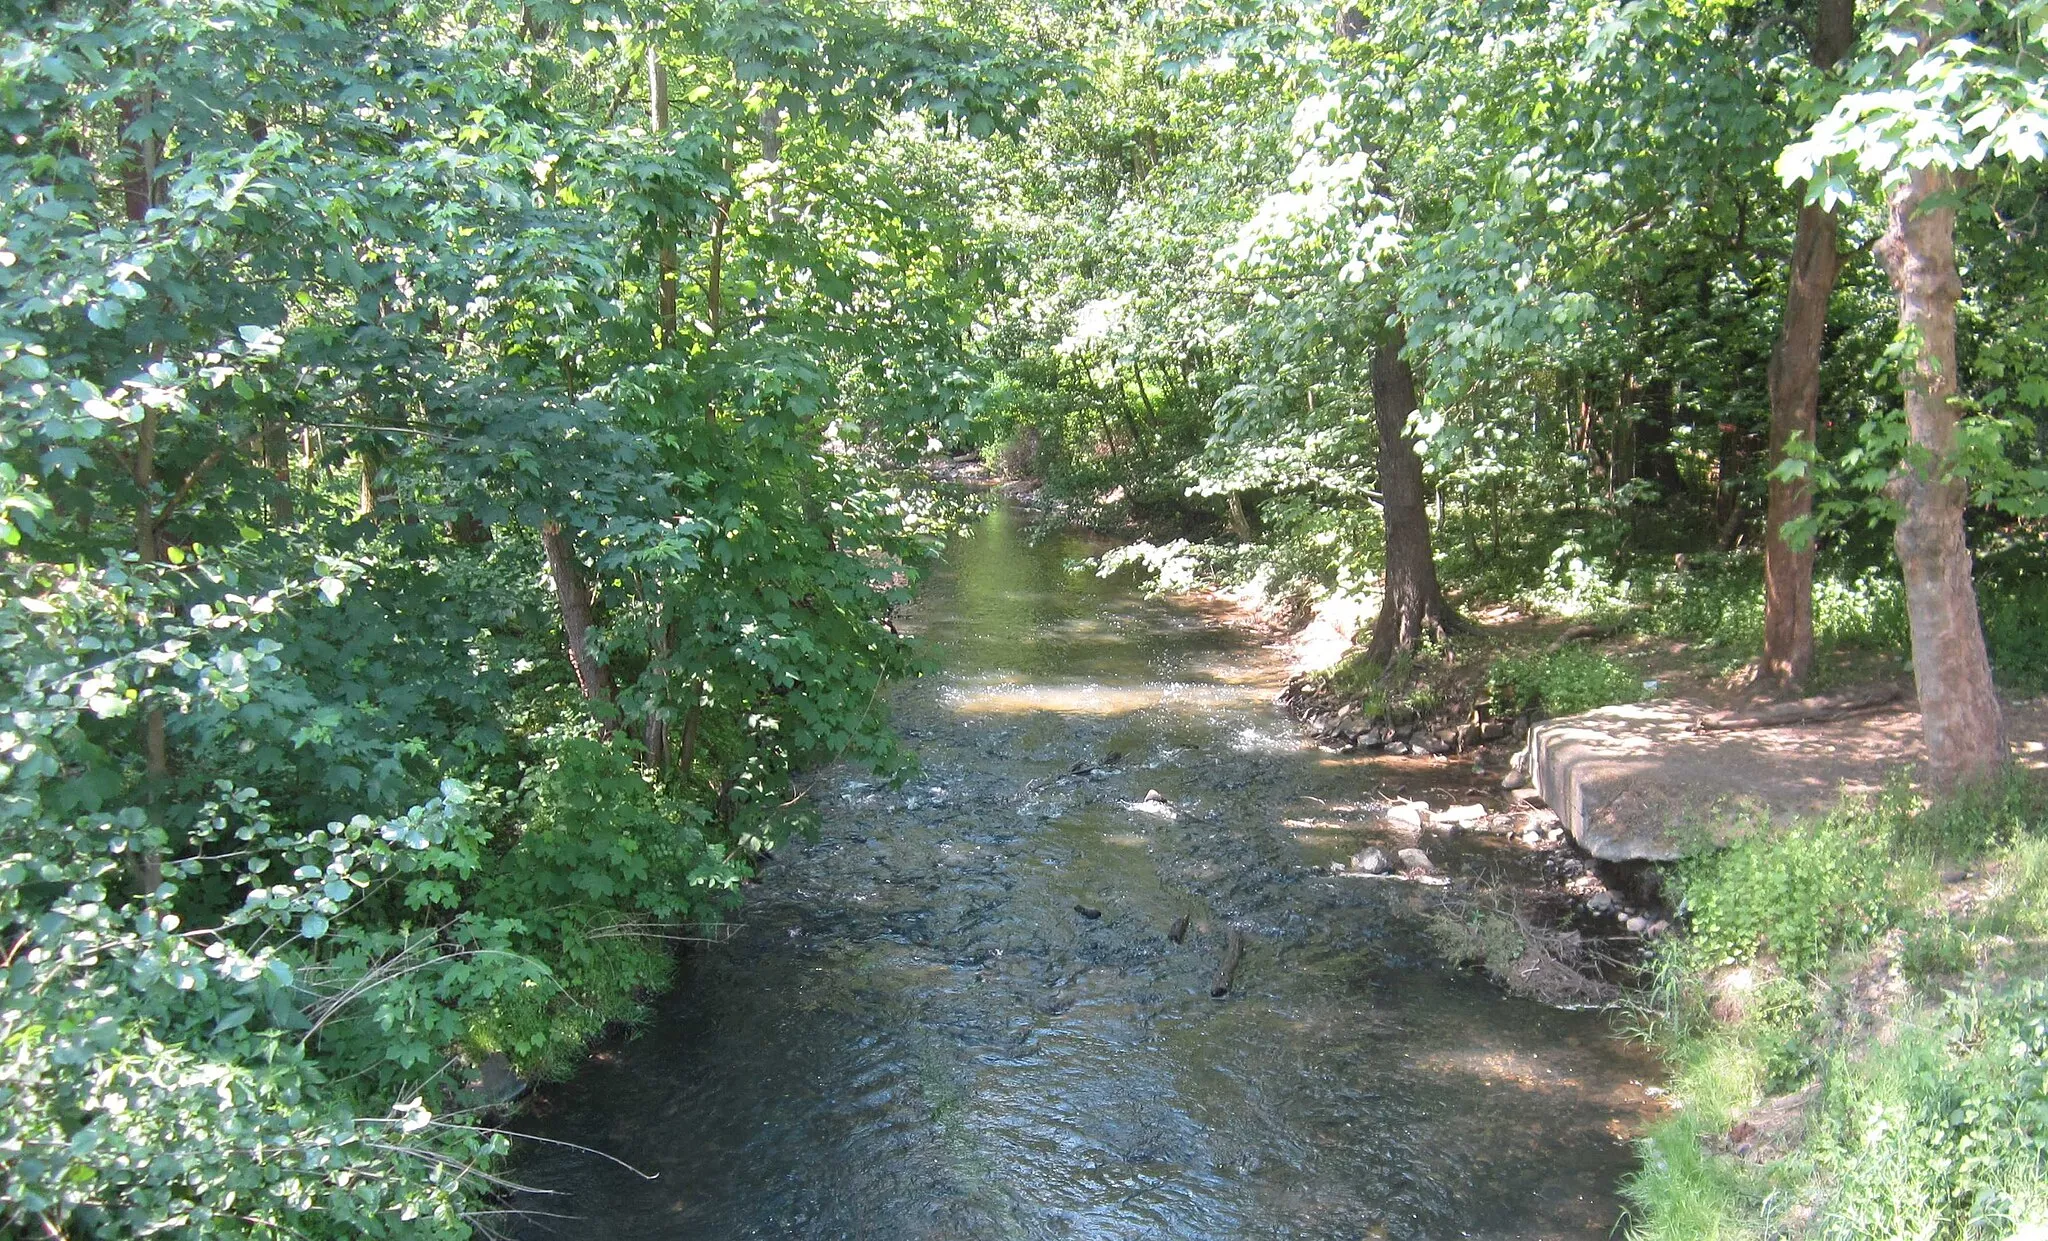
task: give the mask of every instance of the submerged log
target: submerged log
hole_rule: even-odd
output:
[[[1245,950],[1246,938],[1241,930],[1232,927],[1228,933],[1227,947],[1222,960],[1213,978],[1210,993],[1213,998],[1221,998],[1228,995]]]
[[[1834,695],[1810,697],[1793,702],[1770,705],[1748,712],[1726,712],[1711,716],[1702,716],[1694,723],[1697,731],[1726,731],[1768,729],[1826,722],[1848,717],[1897,707],[1903,695],[1898,687],[1877,687]]]

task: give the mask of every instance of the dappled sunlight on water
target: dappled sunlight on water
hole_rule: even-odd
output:
[[[1125,583],[1067,569],[1084,547],[1028,542],[1006,512],[954,547],[915,617],[946,671],[895,694],[896,715],[925,769],[900,790],[845,769],[823,775],[819,839],[784,847],[749,901],[746,930],[729,945],[694,954],[647,1030],[545,1097],[535,1122],[549,1138],[597,1146],[659,1176],[645,1181],[565,1147],[535,1150],[519,1176],[569,1193],[540,1207],[579,1218],[532,1222],[525,1235],[603,1238],[1592,1238],[1608,1236],[1649,1069],[1609,1036],[1603,1017],[1516,1002],[1438,962],[1421,931],[1429,890],[1311,870],[1364,844],[1404,845],[1378,813],[1390,799],[1446,777],[1445,765],[1327,756],[1301,743],[1272,701],[1285,673],[1273,651],[1210,614],[1144,598]],[[1454,871],[1528,864],[1486,842],[1428,841],[1432,856]],[[1227,998],[1209,995],[1232,928],[1247,940]]]

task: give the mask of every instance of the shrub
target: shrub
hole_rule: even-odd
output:
[[[1634,672],[1600,652],[1570,646],[1558,651],[1499,660],[1488,672],[1488,691],[1495,705],[1513,714],[1539,707],[1550,715],[1570,715],[1609,705],[1637,701],[1643,694],[1643,684]]]
[[[1900,846],[1951,857],[1970,857],[2039,833],[2048,825],[2048,785],[2039,776],[2012,768],[1986,782],[1964,787],[1916,813],[1911,810],[1911,789],[1897,779],[1884,795],[1893,809],[1886,819],[1893,841]]]
[[[1821,820],[1779,826],[1761,822],[1730,846],[1680,863],[1673,877],[1691,933],[1685,948],[1701,964],[1746,962],[1767,951],[1794,975],[1821,965],[1835,948],[1866,941],[1888,925],[1894,906],[1887,882],[1891,863],[1886,823],[1895,812],[1884,797],[1846,803]]]

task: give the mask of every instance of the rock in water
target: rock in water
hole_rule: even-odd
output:
[[[1142,800],[1149,803],[1164,803],[1168,800],[1158,789],[1148,789]]]
[[[1484,806],[1478,803],[1454,805],[1433,813],[1432,822],[1438,828],[1451,828],[1469,826],[1484,818],[1486,814]]]
[[[1437,870],[1423,850],[1415,848],[1405,848],[1398,851],[1397,856],[1403,867],[1410,873],[1433,874]]]
[[[1076,903],[1073,910],[1084,918],[1092,921],[1099,919],[1103,916],[1103,910]]]
[[[1386,821],[1395,826],[1419,831],[1429,819],[1429,808],[1426,802],[1397,804],[1390,806],[1385,814]]]
[[[1529,751],[1525,749],[1516,753],[1511,760],[1509,769],[1501,783],[1502,789],[1511,791],[1523,788],[1529,784]]]
[[[1190,925],[1190,918],[1186,915],[1181,915],[1173,922],[1168,931],[1167,936],[1170,941],[1176,945],[1181,944],[1184,940]]]
[[[463,1103],[469,1108],[493,1108],[505,1105],[520,1097],[528,1088],[527,1083],[518,1077],[507,1058],[502,1053],[492,1052],[478,1067],[475,1077],[465,1084]]]
[[[1385,873],[1392,869],[1391,865],[1384,853],[1379,848],[1367,848],[1354,855],[1350,862],[1350,869],[1356,872],[1375,875]]]

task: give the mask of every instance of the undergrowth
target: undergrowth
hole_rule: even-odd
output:
[[[1931,806],[1921,804],[1902,781],[1873,797],[1850,799],[1818,821],[1747,831],[1723,851],[1677,866],[1674,877],[1690,933],[1659,950],[1655,986],[1633,1005],[1637,1030],[1666,1053],[1675,1112],[1642,1142],[1643,1166],[1628,1185],[1628,1235],[1647,1241],[1781,1237],[1972,1241],[2048,1235],[2048,982],[2048,793],[2035,777],[2018,775]]]

